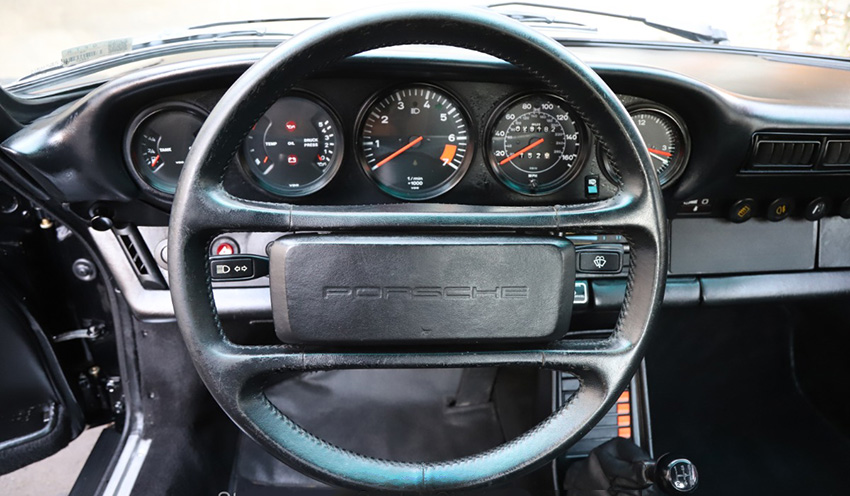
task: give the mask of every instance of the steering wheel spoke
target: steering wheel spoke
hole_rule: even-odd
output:
[[[192,218],[192,228],[199,231],[226,232],[224,231],[237,232],[242,231],[261,232],[265,231],[284,232],[289,231],[291,227],[291,214],[292,206],[284,203],[262,202],[248,200],[236,197],[226,192],[221,184],[216,184],[208,189],[196,192],[195,212]]]
[[[453,351],[414,352],[403,349],[368,351],[353,349],[346,351],[320,351],[287,345],[241,346],[222,340],[216,348],[214,359],[221,374],[239,385],[280,372],[307,372],[346,369],[440,368],[495,367],[533,367],[570,372],[580,377],[590,374],[600,377],[606,377],[610,368],[610,362],[626,356],[633,344],[617,334],[607,339],[581,340],[566,339],[541,346],[515,349],[482,349],[461,352]]]
[[[479,231],[510,230],[585,233],[628,234],[646,230],[651,226],[638,203],[640,199],[621,193],[610,199],[583,204],[531,207],[503,207],[468,205],[430,204],[395,204],[348,206],[306,206],[246,200],[231,195],[219,187],[205,195],[198,205],[203,214],[195,215],[195,228],[222,231],[340,231],[344,232],[367,231],[399,232],[422,231]]]

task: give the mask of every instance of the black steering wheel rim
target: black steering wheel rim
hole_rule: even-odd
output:
[[[664,289],[667,262],[666,225],[658,182],[637,130],[616,96],[595,73],[555,41],[501,15],[481,9],[392,8],[366,11],[331,19],[288,40],[250,68],[222,97],[199,133],[182,172],[173,205],[169,233],[169,272],[176,317],[195,366],[214,398],[239,427],[284,462],[308,474],[331,483],[361,489],[408,491],[456,490],[486,486],[541,466],[584,435],[613,403],[639,365]],[[614,198],[587,205],[539,207],[488,207],[428,204],[314,207],[249,201],[233,197],[222,188],[223,174],[252,124],[279,98],[301,80],[344,58],[376,48],[407,44],[451,45],[490,54],[519,66],[566,99],[597,138],[622,178],[622,188]],[[209,246],[215,236],[226,231],[346,231],[467,230],[491,229],[622,233],[630,244],[632,262],[624,306],[612,337],[601,341],[564,341],[510,351],[481,349],[459,352],[370,353],[359,350],[338,352],[310,351],[294,346],[240,346],[226,340],[216,313],[208,267]],[[307,433],[273,407],[263,394],[263,386],[275,372],[356,368],[455,367],[503,365],[543,367],[569,371],[579,377],[582,387],[569,403],[529,432],[508,443],[478,455],[441,463],[403,463],[373,459],[337,448]]]

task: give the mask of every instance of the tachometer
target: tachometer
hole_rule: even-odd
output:
[[[584,138],[580,123],[576,121],[570,108],[562,99],[548,94],[532,94],[513,99],[502,105],[491,120],[487,153],[490,164],[496,176],[508,187],[526,195],[541,195],[553,192],[568,183],[578,171],[584,148]]]
[[[394,90],[376,100],[363,111],[359,131],[359,146],[361,166],[382,190],[395,197],[410,200],[419,200],[432,198],[446,192],[461,179],[471,160],[469,122],[459,104],[444,90],[428,85],[415,85]]]
[[[130,136],[125,152],[135,174],[143,186],[153,188],[155,193],[174,194],[179,176],[192,144],[205,119],[205,113],[196,107],[186,104],[174,102],[150,108],[138,116],[130,126]]]
[[[338,120],[326,106],[309,96],[287,96],[277,101],[253,127],[246,138],[243,150],[244,159],[254,179],[265,189],[280,196],[297,197],[313,193],[327,184],[334,176],[342,159],[343,141]]]

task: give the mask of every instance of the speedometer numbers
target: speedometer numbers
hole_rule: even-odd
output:
[[[359,131],[359,149],[361,165],[367,174],[386,193],[405,200],[420,200],[432,198],[446,192],[460,180],[469,164],[471,157],[469,121],[457,102],[444,90],[428,85],[415,85],[394,90],[376,100],[363,111]]]
[[[491,121],[487,154],[491,166],[496,176],[509,188],[526,195],[541,195],[553,192],[568,183],[577,174],[584,149],[584,134],[579,123],[574,119],[572,111],[564,101],[557,97],[547,94],[533,94],[520,97],[509,101],[495,112]]]

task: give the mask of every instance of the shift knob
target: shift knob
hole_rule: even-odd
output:
[[[667,454],[659,458],[652,470],[652,473],[648,475],[651,480],[666,493],[671,495],[690,493],[696,490],[699,481],[698,472],[695,465],[689,460],[682,458],[677,458]]]

